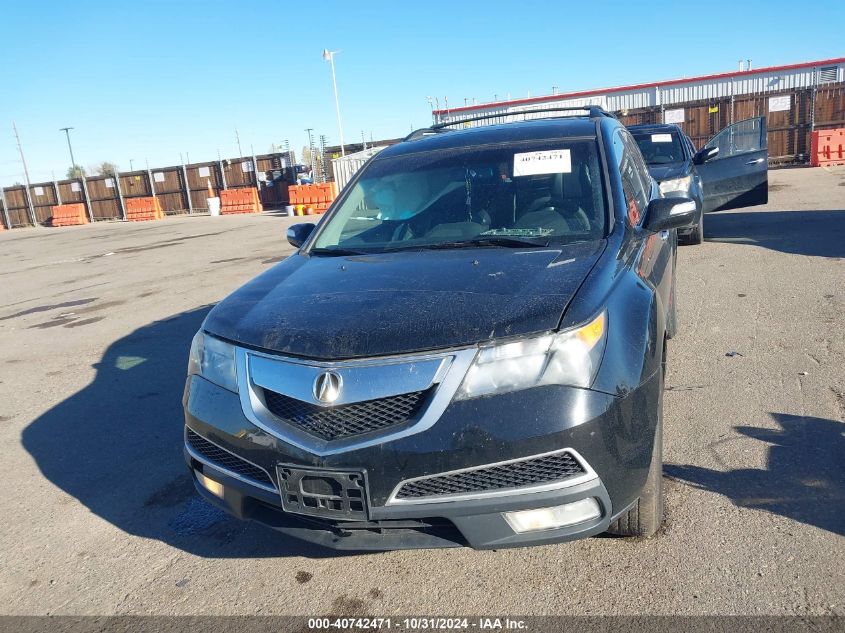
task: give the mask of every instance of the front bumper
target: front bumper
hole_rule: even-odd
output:
[[[451,403],[433,426],[420,433],[337,454],[319,456],[285,442],[254,425],[244,414],[239,397],[197,376],[191,376],[186,387],[185,410],[186,427],[217,446],[261,468],[273,483],[259,486],[186,448],[185,454],[202,497],[238,518],[255,520],[284,533],[328,547],[353,550],[381,550],[469,545],[477,549],[498,548],[568,541],[600,533],[637,498],[649,468],[655,428],[659,381],[657,375],[623,398],[583,389],[553,386]],[[552,490],[514,489],[492,497],[393,504],[391,496],[399,484],[409,479],[542,454],[569,447],[585,460],[595,477]],[[356,469],[367,473],[367,521],[333,521],[283,512],[276,469],[281,464],[332,470]],[[548,530],[518,534],[507,524],[503,512],[549,507],[575,502],[589,497],[597,500],[602,516],[585,522]],[[224,485],[222,498],[211,493],[196,480],[198,472]]]

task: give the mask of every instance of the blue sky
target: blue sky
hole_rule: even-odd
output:
[[[17,122],[33,182],[63,176],[70,163],[61,127],[73,125],[72,140],[77,162],[88,167],[106,159],[127,170],[133,158],[135,167],[179,164],[180,152],[195,161],[238,155],[234,129],[238,128],[244,152],[264,153],[287,138],[297,152],[306,142],[305,127],[327,135],[330,145],[338,141],[329,65],[320,56],[324,46],[336,51],[337,76],[345,139],[397,137],[431,122],[426,96],[448,97],[450,105],[462,105],[465,98],[485,100],[551,93],[552,86],[568,91],[734,70],[738,59],[752,58],[755,67],[845,56],[841,30],[845,22],[845,1],[803,2],[798,16],[795,3],[709,1],[705,3],[632,2],[572,3],[525,0],[502,2],[393,2],[247,3],[207,1],[83,2],[7,2],[0,13],[4,34],[0,46],[0,184],[24,180],[10,123]]]

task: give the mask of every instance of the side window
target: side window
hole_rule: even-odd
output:
[[[713,160],[721,159],[737,155],[767,149],[765,118],[759,117],[738,122],[723,129],[706,144],[707,148],[718,147],[719,153]]]
[[[623,133],[623,138],[625,139],[626,147],[631,152],[631,157],[641,181],[645,196],[645,205],[647,205],[651,194],[651,185],[652,179],[648,167],[636,142],[626,129]]]
[[[626,131],[623,137],[623,130],[617,129],[613,138],[614,152],[620,172],[627,210],[627,215],[631,225],[637,225],[643,217],[649,196],[650,179],[644,181],[641,169],[645,169],[647,175],[647,169],[636,145]]]

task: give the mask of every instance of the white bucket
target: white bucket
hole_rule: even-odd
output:
[[[289,217],[293,217],[295,214],[295,207],[292,205],[287,205],[285,208],[286,216]]]
[[[208,208],[210,216],[219,216],[221,212],[221,203],[219,197],[213,197],[207,199]]]

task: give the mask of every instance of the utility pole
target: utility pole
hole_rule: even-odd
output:
[[[313,180],[314,174],[314,147],[312,134],[313,128],[308,128],[305,130],[308,136],[309,158],[311,170],[311,176]]]
[[[241,144],[238,130],[239,129],[235,128],[235,132],[238,148],[239,154],[239,158],[243,158],[243,153],[241,148]]]
[[[30,193],[30,187],[31,185],[27,166],[15,122],[13,121],[12,125],[15,135],[19,152],[23,166],[26,183],[26,199],[30,214],[31,221],[34,227],[38,227]]]
[[[321,134],[319,137],[320,147],[320,162],[321,182],[327,182],[326,155],[326,136]],[[363,131],[362,136],[363,138]]]
[[[82,186],[83,199],[87,209],[87,214],[91,222],[93,222],[93,211],[87,187],[87,183],[84,171],[80,166],[79,169],[79,174]],[[75,174],[77,169],[77,165],[74,158],[69,133],[70,130],[75,129],[72,127],[59,128],[61,129],[58,131],[64,131],[66,135],[72,166],[72,174]]]
[[[148,180],[150,187],[150,192],[155,199],[156,195],[155,186],[154,182],[154,178],[150,169],[149,164],[148,158],[145,157],[145,162]]]
[[[219,172],[221,179],[221,183],[224,190],[228,189],[227,183],[225,175],[225,171],[224,164],[222,160],[221,155],[219,148],[217,150],[218,160],[218,164]]]
[[[72,165],[71,166],[75,172],[76,165],[72,150],[72,148],[69,133],[70,130],[75,129],[72,127],[65,127],[60,129],[60,131],[65,131],[67,140]]]
[[[290,147],[289,139],[284,139],[283,144],[284,148],[287,158],[287,166],[291,171],[291,182],[295,183],[296,177],[295,168],[293,162],[293,157],[291,152]]]

